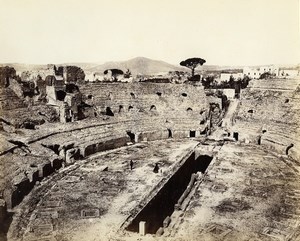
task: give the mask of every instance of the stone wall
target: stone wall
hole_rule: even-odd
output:
[[[209,109],[208,103],[202,86],[193,86],[185,84],[166,84],[144,83],[91,83],[80,86],[80,90],[85,96],[91,98],[88,101],[89,104],[95,106],[99,113],[106,114],[108,107],[115,117],[120,117],[125,116],[129,119],[138,121],[143,114],[152,116],[156,116],[171,122],[173,121],[180,124],[180,120],[189,120],[189,125],[198,126],[201,120],[200,119],[208,116],[201,116],[199,113]],[[187,123],[181,127],[188,128]]]
[[[235,122],[235,126],[241,137],[248,139],[251,142],[262,145],[283,155],[285,155],[285,149],[291,144],[295,145],[291,149],[289,155],[295,159],[299,159],[300,142],[298,137],[300,133],[298,127],[300,112],[299,106],[300,94],[298,85],[300,80],[278,80],[254,80],[250,87],[242,90],[242,96],[240,105],[238,106],[236,118]]]

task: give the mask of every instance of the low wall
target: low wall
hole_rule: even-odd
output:
[[[130,138],[126,136],[127,137],[117,137],[112,139],[104,140],[103,141],[99,140],[101,142],[94,142],[90,144],[84,145],[80,147],[80,152],[83,157],[87,157],[88,156],[102,151],[109,150],[117,148],[124,146],[129,142],[130,142]]]
[[[152,141],[156,140],[167,139],[169,135],[168,131],[167,130],[165,131],[160,131],[156,130],[158,131],[149,131],[143,132],[138,134],[138,141]]]

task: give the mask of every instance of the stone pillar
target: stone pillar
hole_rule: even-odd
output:
[[[146,222],[144,221],[140,221],[139,224],[139,234],[143,236],[146,235]]]

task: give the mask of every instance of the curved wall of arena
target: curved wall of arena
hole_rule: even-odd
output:
[[[94,106],[98,116],[106,113],[108,109],[115,115],[109,117],[117,121],[130,120],[134,122],[134,126],[139,126],[137,132],[148,131],[155,127],[164,130],[170,129],[175,135],[181,131],[187,133],[177,137],[189,137],[189,131],[195,131],[195,136],[199,136],[202,131],[206,128],[206,121],[208,114],[209,106],[202,86],[195,86],[183,84],[166,84],[144,83],[95,83],[85,85],[80,87],[80,91],[88,98],[86,102]],[[158,119],[160,126],[153,125],[152,119]]]
[[[299,80],[291,79],[268,79],[266,80],[252,80],[250,86],[242,91],[241,96],[241,100],[237,111],[235,127],[241,138],[265,147],[282,155],[288,155],[296,160],[300,160],[300,143],[299,136],[300,132],[298,127],[300,110],[298,105],[300,97]],[[292,144],[291,148],[287,149]]]
[[[62,124],[60,123],[45,125],[31,132],[27,129],[28,135],[21,138],[24,147],[13,146],[14,150],[1,152],[0,165],[1,170],[9,170],[3,177],[0,187],[1,199],[5,200],[4,208],[12,208],[22,201],[23,197],[32,189],[37,182],[48,176],[56,170],[95,153],[124,146],[131,142],[150,141],[160,139],[198,137],[205,134],[204,130],[209,126],[209,106],[202,86],[194,86],[183,84],[127,83],[94,83],[80,86],[80,90],[86,97],[85,102],[93,108],[92,117],[79,121]],[[111,113],[106,113],[108,107]]]

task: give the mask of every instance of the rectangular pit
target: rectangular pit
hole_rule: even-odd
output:
[[[163,222],[167,216],[170,216],[174,212],[175,206],[179,199],[186,189],[191,179],[191,174],[199,172],[204,173],[209,165],[213,157],[206,155],[201,155],[197,158],[195,158],[195,152],[193,152],[185,161],[173,175],[169,178],[161,189],[157,193],[147,204],[134,218],[130,224],[125,228],[129,231],[135,232],[139,232],[139,222],[146,222],[146,233],[155,234],[160,227],[163,227]]]

